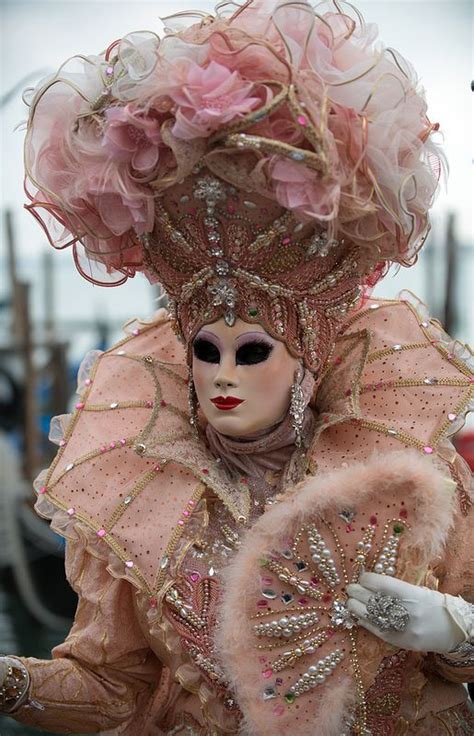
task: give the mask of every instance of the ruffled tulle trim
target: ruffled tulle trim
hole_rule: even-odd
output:
[[[198,697],[207,723],[216,727],[225,727],[228,723],[230,714],[226,711],[221,698],[216,697],[216,693],[211,689],[198,668],[190,662],[183,649],[181,643],[180,636],[163,614],[163,600],[169,585],[163,587],[153,605],[144,613],[149,626],[150,637],[154,642],[159,641],[165,648],[167,657],[176,659],[178,652],[182,652],[181,660],[174,670],[174,679],[178,681],[184,690],[192,693]]]
[[[448,361],[454,364],[465,374],[472,378],[474,367],[474,354],[470,347],[446,333],[439,321],[431,318],[428,308],[418,297],[408,290],[404,290],[399,293],[399,298],[409,303],[415,311],[422,327],[427,335]],[[472,472],[464,458],[457,452],[452,439],[465,425],[468,414],[474,410],[474,397],[470,396],[462,407],[457,407],[455,417],[448,416],[448,420],[441,426],[436,447],[439,456],[450,465],[456,478],[472,501]]]
[[[106,543],[97,536],[97,529],[90,527],[85,519],[75,517],[75,508],[64,509],[55,504],[44,494],[39,494],[34,507],[39,516],[50,521],[51,530],[62,537],[68,542],[74,545],[74,565],[72,569],[81,568],[80,561],[86,553],[105,562],[107,571],[116,579],[126,580],[139,590],[142,590],[142,586],[133,571]],[[74,585],[75,581],[74,576],[68,575],[69,582]]]

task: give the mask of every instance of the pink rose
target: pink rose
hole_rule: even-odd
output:
[[[193,61],[175,65],[170,71],[166,92],[177,105],[176,118],[172,131],[176,137],[188,140],[199,137],[207,137],[222,125],[237,117],[245,114],[261,103],[261,98],[250,96],[253,84],[244,80],[237,71],[232,72],[224,66],[216,62],[211,62],[205,69]]]
[[[271,160],[271,175],[274,182],[277,201],[286,208],[323,221],[328,221],[334,219],[338,213],[340,194],[340,184],[336,179],[322,181],[318,173],[304,166],[280,157],[276,156]]]
[[[141,114],[129,104],[124,107],[114,106],[105,110],[106,124],[102,142],[102,146],[113,160],[130,163],[133,168],[143,174],[150,173],[156,167],[159,157],[159,146],[161,139],[159,121],[155,118]]]

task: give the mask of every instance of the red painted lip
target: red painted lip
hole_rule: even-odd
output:
[[[211,400],[218,409],[223,410],[229,410],[234,408],[243,402],[244,400],[234,397],[230,396],[226,397],[219,396],[212,399]]]

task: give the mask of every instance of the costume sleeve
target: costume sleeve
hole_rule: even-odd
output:
[[[474,507],[471,507],[468,514],[464,515],[459,511],[454,525],[446,545],[446,553],[443,559],[434,571],[439,581],[439,591],[462,597],[470,603],[474,603],[474,559],[472,539],[472,533],[474,522]],[[474,681],[474,663],[464,664],[460,662],[449,663],[449,657],[431,654],[429,658],[429,666],[447,680],[458,683]]]
[[[132,721],[135,725],[149,708],[155,691],[159,686],[162,666],[150,648],[139,626],[134,607],[135,588],[126,580],[114,578],[106,569],[106,562],[78,549],[76,544],[67,544],[66,569],[70,583],[79,595],[79,601],[72,629],[64,642],[53,649],[51,661],[17,657],[28,669],[31,679],[29,698],[39,704],[42,710],[27,704],[20,707],[12,716],[17,720],[39,728],[61,733],[95,733],[121,726],[129,733],[126,725]]]

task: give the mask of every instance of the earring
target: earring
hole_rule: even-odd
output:
[[[302,429],[304,420],[305,404],[303,391],[300,384],[304,374],[302,366],[300,365],[294,379],[291,389],[291,398],[289,410],[289,413],[292,418],[292,426],[295,431],[295,443],[296,447],[301,448],[303,444]]]
[[[193,380],[191,367],[189,368],[188,375],[188,398],[189,418],[189,422],[197,435],[198,419],[197,411],[198,409],[198,401],[196,392]]]

